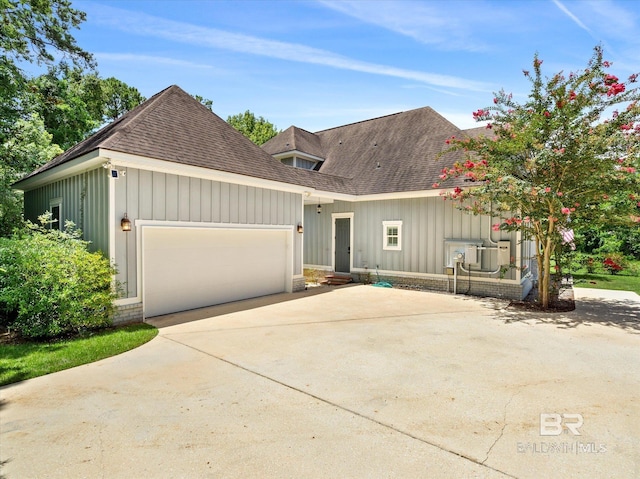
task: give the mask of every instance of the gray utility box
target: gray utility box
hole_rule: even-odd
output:
[[[511,264],[511,254],[510,247],[511,243],[507,240],[502,240],[498,242],[498,252],[497,257],[498,261],[498,265],[502,266]]]
[[[446,239],[445,244],[444,256],[445,262],[445,267],[452,268],[457,264],[461,263],[466,265],[479,267],[481,263],[481,252],[478,248],[483,245],[483,240],[477,239]]]

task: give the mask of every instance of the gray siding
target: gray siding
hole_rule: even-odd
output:
[[[90,249],[94,251],[103,251],[107,256],[109,252],[108,233],[108,171],[102,168],[98,168],[75,176],[58,181],[36,189],[25,192],[24,200],[25,206],[25,218],[36,223],[39,216],[50,209],[50,201],[61,197],[61,218],[63,225],[65,220],[73,221],[78,229],[82,230],[84,239],[91,242]]]
[[[510,239],[513,253],[516,246],[515,235],[502,232],[493,232],[491,218],[469,215],[457,209],[453,203],[434,196],[434,198],[424,198],[362,202],[341,202],[322,205],[322,212],[317,214],[315,205],[305,206],[304,264],[329,267],[332,263],[332,213],[354,212],[353,269],[364,268],[375,271],[376,265],[381,270],[412,273],[433,274],[443,274],[445,261],[444,255],[446,239],[485,239],[485,246],[489,246],[488,237],[495,241]],[[383,221],[402,220],[402,251],[383,250]],[[482,270],[497,269],[496,253],[491,251],[482,251]],[[505,278],[515,278],[514,271],[506,272]]]
[[[136,219],[147,220],[201,222],[261,225],[296,225],[302,222],[302,196],[298,194],[188,177],[128,168],[125,176],[115,180],[115,214],[118,219],[126,212],[133,223]],[[116,252],[115,259],[119,271],[118,279],[126,291],[125,297],[134,297],[138,294],[136,288],[137,270],[136,247],[136,233],[135,228],[128,234],[116,228]],[[294,233],[294,275],[302,275],[302,242],[301,235]]]

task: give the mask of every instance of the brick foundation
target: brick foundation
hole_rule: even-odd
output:
[[[296,292],[305,290],[305,279],[306,278],[302,277],[301,278],[297,278],[293,279],[292,290],[292,292]]]
[[[142,303],[135,303],[137,304],[121,305],[115,307],[115,311],[113,319],[113,325],[121,325],[125,324],[138,323],[143,321],[143,312]]]
[[[457,286],[457,292],[460,294],[466,294],[483,297],[490,297],[519,300],[524,298],[531,289],[531,281],[528,279],[521,284],[517,284],[497,281],[483,281],[477,277],[472,277],[470,284],[467,277],[458,277]],[[379,281],[389,283],[396,287],[406,289],[424,290],[444,292],[453,292],[454,288],[453,276],[437,278],[410,277],[386,275],[380,274]],[[356,273],[351,273],[355,282],[365,283],[374,283],[378,281],[378,277],[376,274]]]

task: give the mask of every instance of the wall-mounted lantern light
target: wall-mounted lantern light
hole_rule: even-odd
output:
[[[127,214],[126,212],[121,220],[121,227],[122,231],[127,232],[131,231],[131,221],[128,219]]]
[[[301,234],[303,233],[303,226],[300,222],[297,226],[297,232]]]
[[[322,207],[319,203],[317,206],[317,212],[319,215],[322,211]]]

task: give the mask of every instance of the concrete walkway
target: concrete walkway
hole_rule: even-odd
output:
[[[535,314],[511,310],[504,301],[353,285],[321,294],[278,296],[159,318],[160,336],[138,349],[112,358],[0,389],[0,460],[5,462],[0,472],[5,478],[230,478],[531,477],[602,477],[631,478],[640,476],[640,303],[635,297],[591,299],[589,291],[577,289],[578,309],[568,314]],[[540,414],[559,414],[548,418],[542,432],[553,434],[563,425],[563,434],[541,436]]]

